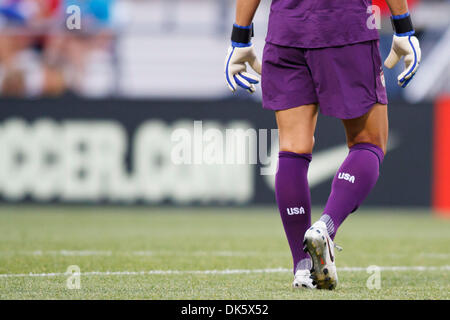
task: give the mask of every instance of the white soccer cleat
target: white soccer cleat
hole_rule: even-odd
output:
[[[335,289],[338,283],[338,278],[335,263],[334,248],[334,244],[328,233],[326,225],[323,221],[317,221],[306,231],[303,244],[304,244],[304,250],[310,254],[314,268],[311,270],[311,274],[316,283],[318,289],[327,289],[331,290]]]
[[[316,284],[314,280],[311,275],[310,270],[304,269],[302,270],[297,270],[295,274],[293,284],[292,283],[293,288],[316,289]]]

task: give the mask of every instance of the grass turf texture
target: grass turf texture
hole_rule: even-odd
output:
[[[94,271],[206,270],[291,268],[291,258],[278,213],[274,208],[237,209],[233,208],[177,209],[156,208],[36,207],[19,206],[15,207],[0,207],[0,274],[64,273],[69,265],[79,265],[82,273]],[[336,254],[340,282],[336,291],[313,291],[295,290],[291,288],[292,276],[290,272],[235,274],[205,274],[81,275],[81,290],[66,289],[66,275],[36,277],[0,277],[0,299],[450,299],[450,270],[416,271],[381,271],[381,290],[368,290],[366,284],[369,274],[364,271],[339,271],[341,267],[394,266],[450,266],[450,221],[433,218],[430,213],[417,210],[373,210],[361,210],[350,216],[339,231],[336,240],[345,250]],[[319,218],[317,211],[313,219]]]

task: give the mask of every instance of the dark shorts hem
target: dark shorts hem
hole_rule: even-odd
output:
[[[357,111],[359,112],[347,113],[329,112],[329,110],[321,110],[319,105],[319,112],[324,115],[327,116],[343,120],[355,119],[365,115],[375,104],[379,103],[384,105],[388,105],[387,101],[373,101],[375,102],[369,104],[364,107],[362,107]]]
[[[290,109],[303,106],[305,105],[318,104],[318,102],[316,101],[310,101],[304,100],[306,101],[296,102],[298,103],[281,104],[282,103],[278,104],[273,103],[263,102],[263,108],[269,110],[278,111]]]
[[[329,112],[329,109],[322,110],[319,104],[319,112],[324,115],[327,116],[343,120],[353,119],[358,118],[366,114],[375,104],[379,103],[385,105],[389,104],[387,100],[378,100],[369,104],[365,107],[360,108],[357,112],[349,114],[345,114],[334,112]],[[301,103],[293,105],[283,106],[275,105],[273,106],[269,104],[263,104],[263,108],[268,110],[277,111],[281,111],[312,104],[318,104],[317,101]]]

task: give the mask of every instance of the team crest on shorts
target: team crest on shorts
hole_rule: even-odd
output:
[[[381,84],[384,86],[382,87],[386,87],[385,82],[384,72],[382,68],[381,69],[380,76]]]

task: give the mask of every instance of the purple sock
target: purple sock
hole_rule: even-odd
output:
[[[375,145],[367,143],[360,143],[351,147],[348,155],[336,174],[332,183],[332,190],[327,202],[322,217],[319,219],[326,223],[329,235],[334,239],[337,230],[348,215],[356,210],[368,195],[377,182],[379,174],[379,168],[384,158],[384,154],[381,148]]]
[[[299,269],[311,269],[311,262],[308,254],[303,251],[303,240],[305,231],[311,226],[311,207],[310,192],[307,179],[307,175],[309,164],[312,158],[310,154],[300,154],[282,151],[279,154],[279,161],[275,181],[275,189],[277,202],[286,235],[291,251],[293,259],[293,269],[294,273]]]

